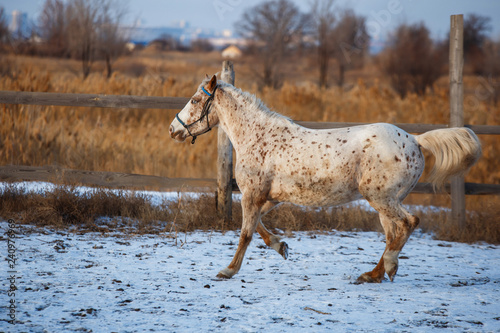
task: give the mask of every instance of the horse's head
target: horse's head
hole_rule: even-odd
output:
[[[178,113],[176,115],[170,126],[169,132],[172,138],[181,142],[185,141],[187,137],[192,136],[192,143],[194,143],[197,136],[201,135],[209,131],[213,127],[217,125],[219,121],[217,113],[213,110],[212,105],[214,101],[217,90],[217,79],[215,75],[210,79],[206,78],[199,87],[197,91],[183,109]]]

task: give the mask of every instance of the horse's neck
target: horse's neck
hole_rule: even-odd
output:
[[[272,127],[279,127],[282,122],[286,122],[287,118],[274,115],[269,111],[259,101],[254,99],[246,94],[242,94],[241,91],[231,86],[224,86],[224,97],[218,107],[219,125],[228,135],[236,150],[240,147],[251,144],[253,139],[259,137],[259,133]]]

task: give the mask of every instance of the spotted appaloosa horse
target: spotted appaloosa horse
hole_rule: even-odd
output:
[[[436,186],[442,185],[450,176],[465,173],[481,156],[480,142],[474,133],[466,128],[455,128],[435,130],[416,137],[392,125],[383,123],[338,129],[316,130],[301,127],[287,118],[269,110],[263,103],[254,96],[213,77],[204,80],[183,110],[177,114],[170,127],[170,136],[178,141],[184,141],[190,136],[194,139],[218,124],[228,134],[236,152],[235,177],[242,194],[243,219],[239,243],[234,257],[229,266],[218,273],[218,278],[230,278],[239,271],[247,248],[255,231],[259,232],[266,244],[274,249],[286,259],[288,255],[288,246],[265,228],[260,218],[280,202],[312,206],[330,206],[345,203],[364,197],[379,214],[386,237],[386,248],[379,262],[373,270],[363,274],[357,280],[361,282],[382,282],[386,272],[392,282],[398,268],[398,255],[412,232],[418,226],[419,218],[410,213],[400,204],[416,184],[424,169],[424,158],[420,148],[428,149],[435,157],[435,163],[431,179]]]

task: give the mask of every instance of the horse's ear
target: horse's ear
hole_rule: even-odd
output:
[[[214,90],[217,84],[217,80],[216,75],[213,75],[209,83],[209,90],[212,91]]]
[[[208,74],[206,74],[206,79],[209,79],[210,78]]]

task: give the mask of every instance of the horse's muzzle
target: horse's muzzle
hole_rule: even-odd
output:
[[[171,137],[172,138],[177,141],[180,142],[184,142],[186,139],[186,135],[182,132],[184,131],[180,130],[176,131],[174,126],[172,124],[169,129],[169,133]]]

